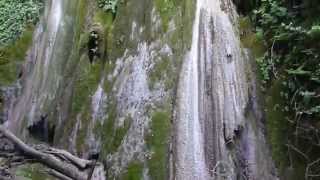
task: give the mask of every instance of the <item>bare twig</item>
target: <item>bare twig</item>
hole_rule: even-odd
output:
[[[271,53],[269,64],[270,63],[272,70],[273,73],[275,78],[278,79],[277,72],[276,72],[273,60],[273,51],[275,43],[276,40],[274,40],[272,44],[272,46],[270,50],[270,54]]]
[[[320,158],[308,164],[305,171],[305,179],[308,180],[309,177],[320,177],[320,174],[309,174],[309,171],[312,166],[320,162]]]
[[[307,161],[308,163],[309,161],[309,157],[304,153],[297,148],[292,145],[293,144],[286,144],[287,147],[290,148],[304,157]]]

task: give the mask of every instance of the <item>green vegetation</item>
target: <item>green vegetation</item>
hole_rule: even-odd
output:
[[[38,164],[32,164],[30,165],[23,165],[18,168],[15,173],[15,174],[19,180],[47,180],[52,179],[52,177],[48,175],[48,174],[45,170],[45,169],[42,165]]]
[[[268,91],[267,97],[266,100],[266,117],[268,121],[267,125],[268,133],[268,138],[270,142],[272,149],[272,155],[277,164],[278,164],[278,168],[282,171],[288,164],[287,157],[283,155],[283,152],[286,152],[287,147],[285,145],[287,140],[289,128],[289,122],[284,118],[285,114],[281,109],[283,106],[285,102],[283,100],[280,95],[281,87],[281,80],[277,80],[274,84]]]
[[[286,167],[293,167],[296,171],[295,176],[299,177],[303,174],[307,164],[320,157],[319,139],[320,135],[320,110],[319,101],[320,93],[319,89],[320,81],[320,47],[318,42],[320,39],[320,18],[317,14],[320,9],[320,2],[311,0],[301,1],[261,0],[259,4],[256,8],[250,15],[251,21],[255,26],[254,36],[243,40],[244,44],[252,44],[257,40],[262,41],[262,45],[266,48],[266,52],[261,56],[261,53],[256,57],[260,72],[264,91],[268,92],[267,102],[267,115],[268,135],[272,147],[273,155],[282,174]],[[319,164],[315,164],[309,169],[309,173],[317,174]]]
[[[177,3],[179,2],[172,0],[155,0],[155,3],[158,10],[160,14],[162,20],[162,24],[164,31],[167,31],[168,29],[169,21],[171,20],[172,16],[175,13],[176,9],[174,8],[178,7]]]
[[[108,110],[107,114],[107,118],[105,119],[103,124],[97,124],[94,131],[95,131],[102,140],[102,153],[105,158],[108,154],[116,152],[121,143],[130,127],[131,119],[132,118],[128,116],[124,121],[123,125],[119,127],[116,126],[117,111],[117,109],[116,105],[113,101],[109,101],[107,110]]]
[[[101,137],[102,143],[102,153],[105,158],[109,153],[114,153],[120,145],[126,134],[130,126],[131,121],[131,117],[127,117],[124,121],[123,127],[116,127],[117,111],[117,105],[115,99],[109,99],[108,102],[106,112],[107,110],[107,117],[102,121],[105,123],[100,124],[96,124],[94,131],[97,136]],[[114,15],[116,8],[117,0],[113,1],[108,0],[106,1],[99,1],[99,6],[103,8],[98,10],[95,14],[94,18],[94,22],[99,26],[101,26],[102,35],[103,39],[103,52],[105,53],[103,57],[103,61],[107,61],[104,64],[104,74],[110,74],[113,70],[115,65],[113,60],[111,61],[108,53],[110,49],[107,49],[111,47],[114,40],[112,32],[114,19]],[[113,93],[111,92],[113,84],[113,79],[105,79],[103,87],[105,93],[109,94]],[[103,6],[100,4],[109,4],[115,5],[112,8],[108,6]]]
[[[21,36],[19,39],[14,42],[9,44],[6,46],[0,47],[0,85],[8,85],[15,81],[17,79],[19,66],[21,66],[26,55],[26,53],[32,42],[33,32],[33,28],[29,27]]]
[[[151,159],[148,160],[148,165],[150,172],[151,179],[156,180],[160,180],[167,179],[167,175],[168,155],[168,149],[169,151],[168,145],[170,136],[169,131],[170,133],[170,113],[164,111],[161,111],[153,113],[151,124],[151,134],[150,134],[146,137],[147,147],[150,149],[151,153]]]
[[[0,3],[0,85],[8,85],[12,83],[17,79],[18,75],[19,68],[22,64],[22,60],[24,60],[26,53],[32,42],[33,32],[34,26],[38,20],[39,15],[42,4],[40,0],[18,0],[14,1],[8,0],[1,0]]]
[[[42,4],[40,0],[1,0],[0,3],[0,47],[5,45],[10,42],[11,42],[17,39],[28,26],[29,25],[33,25],[37,22]]]
[[[172,60],[167,57],[162,57],[162,59],[157,62],[156,63],[149,74],[148,79],[149,77],[148,82],[149,86],[151,89],[154,88],[155,84],[158,82],[164,81],[165,89],[170,89],[174,87],[176,80],[175,76],[174,75],[175,72],[173,71],[176,69],[173,69]]]
[[[77,135],[77,149],[79,150],[83,149],[85,144],[84,141],[86,136],[88,124],[91,119],[91,114],[90,116],[91,110],[90,106],[91,104],[91,93],[95,91],[99,83],[102,70],[102,62],[96,63],[90,66],[87,57],[83,56],[80,61],[80,66],[85,68],[81,69],[82,71],[78,73],[77,80],[75,84],[73,97],[72,106],[72,119],[76,120],[79,113],[81,114],[81,123],[82,125]],[[66,127],[74,125],[74,121],[70,122]],[[66,132],[67,131],[74,128],[65,128]]]
[[[263,34],[262,36],[261,32],[254,32],[253,29],[253,25],[250,20],[249,17],[241,17],[239,20],[239,26],[241,34],[241,41],[242,45],[246,48],[250,48],[254,56],[258,58],[263,56],[266,50],[266,48],[263,41]]]
[[[141,180],[142,178],[143,165],[141,163],[137,162],[131,162],[128,167],[127,170],[127,172],[123,175],[121,179],[124,180]]]
[[[98,0],[98,6],[104,10],[105,11],[110,11],[115,14],[116,13],[118,0]]]

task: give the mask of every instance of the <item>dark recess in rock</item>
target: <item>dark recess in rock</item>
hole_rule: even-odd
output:
[[[35,123],[27,128],[30,134],[31,135],[35,138],[41,141],[46,142],[50,144],[54,143],[53,142],[54,137],[55,127],[54,125],[50,127],[48,121],[48,114],[46,114],[40,116],[40,120]]]
[[[93,63],[95,57],[96,57],[100,58],[99,45],[99,34],[95,31],[91,31],[90,34],[88,44],[88,55],[90,63]]]

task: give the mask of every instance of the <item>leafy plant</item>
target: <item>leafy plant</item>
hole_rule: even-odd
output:
[[[98,0],[98,3],[99,7],[106,11],[110,11],[115,14],[116,13],[118,0]]]
[[[42,4],[39,0],[1,0],[0,3],[0,46],[3,46],[10,42],[11,42],[17,39],[26,28],[29,24],[34,24],[37,22]]]
[[[320,54],[317,39],[320,35],[320,26],[316,24],[309,27],[300,23],[299,18],[293,15],[294,13],[288,11],[279,1],[273,0],[263,0],[260,8],[254,11],[253,19],[254,19],[259,30],[263,32],[264,40],[268,45],[269,49],[262,58],[257,60],[266,87],[271,80],[278,78],[276,74],[281,74],[284,78],[286,82],[284,88],[291,97],[295,94],[294,103],[296,103],[305,109],[312,109],[314,106],[304,106],[307,104],[303,104],[302,97],[300,92],[313,92],[319,95],[317,89],[319,81],[319,60]],[[300,113],[306,111],[296,107],[291,111],[296,111],[296,113]],[[319,117],[320,117],[320,114],[312,114]],[[286,105],[292,107],[290,103]],[[319,96],[315,96],[316,99]]]
[[[320,22],[310,17],[310,12],[307,18],[313,22],[307,21],[300,15],[305,13],[308,9],[304,10],[291,8],[286,4],[279,0],[261,0],[261,6],[254,10],[251,18],[256,24],[256,29],[262,32],[265,44],[268,46],[268,50],[263,57],[257,60],[260,70],[265,90],[268,89],[275,81],[282,80],[281,92],[280,93],[284,103],[279,107],[286,115],[285,119],[287,119],[290,125],[287,127],[288,131],[288,144],[292,143],[298,149],[304,146],[309,147],[308,152],[305,152],[307,156],[319,158],[320,154],[314,153],[308,153],[319,149],[320,135],[319,129],[320,121],[320,108],[319,104],[320,96],[320,47],[318,42],[320,38]],[[298,5],[305,7],[308,1]]]

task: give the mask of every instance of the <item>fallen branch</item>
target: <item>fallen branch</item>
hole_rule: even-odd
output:
[[[7,139],[14,144],[15,149],[17,149],[19,156],[14,156],[11,151],[8,155],[9,156],[17,157],[26,159],[30,160],[31,159],[44,165],[53,170],[48,173],[54,176],[61,178],[61,179],[88,180],[89,175],[88,175],[90,171],[95,164],[93,161],[91,161],[79,158],[64,150],[54,148],[45,146],[38,146],[34,148],[26,144],[17,137],[3,126],[0,124],[0,133]]]

